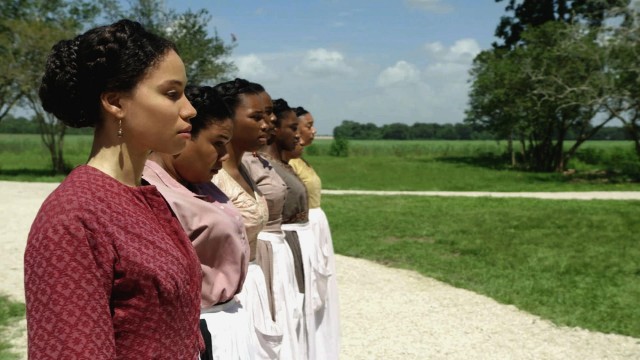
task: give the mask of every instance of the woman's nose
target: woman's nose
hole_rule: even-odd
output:
[[[183,95],[185,103],[186,103],[184,107],[182,108],[181,113],[181,117],[186,120],[189,120],[197,115],[197,111],[196,110],[184,95]]]

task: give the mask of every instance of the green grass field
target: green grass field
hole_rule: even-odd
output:
[[[345,158],[328,156],[331,140],[316,140],[306,156],[322,177],[324,188],[331,189],[458,191],[584,191],[607,190],[640,190],[640,182],[630,182],[624,175],[590,176],[590,172],[609,168],[616,164],[634,161],[640,165],[634,153],[631,142],[608,141],[588,142],[572,166],[588,175],[570,177],[552,173],[539,173],[513,170],[508,165],[509,161],[503,155],[506,148],[506,142],[484,141],[349,141],[350,156]],[[64,176],[51,174],[49,154],[37,135],[16,135],[0,134],[0,179],[22,181],[60,181]],[[70,135],[65,138],[65,159],[70,168],[85,163],[91,146],[91,135]]]
[[[596,331],[618,333],[640,338],[640,244],[635,234],[640,233],[640,224],[637,220],[640,201],[600,201],[474,198],[323,196],[322,204],[331,224],[336,252],[344,255],[364,258],[397,267],[412,269],[450,284],[477,292],[563,325],[578,326]]]
[[[337,253],[369,259],[393,266],[412,269],[454,285],[480,293],[561,324],[640,337],[640,311],[636,303],[640,296],[640,245],[635,235],[640,232],[638,218],[640,201],[562,201],[527,199],[323,196],[323,206],[331,223]],[[511,170],[503,154],[507,144],[490,141],[350,141],[350,157],[342,158],[328,156],[331,140],[317,140],[305,156],[320,175],[325,189],[481,191],[640,191],[640,183],[631,181],[623,174],[594,175],[623,163],[638,163],[631,142],[594,141],[586,144],[570,167],[578,170],[580,177]],[[34,135],[0,135],[0,179],[27,181],[60,181],[64,176],[50,176],[48,152]],[[85,162],[91,145],[91,136],[67,136],[65,146],[67,164],[74,166]]]
[[[24,304],[22,304],[10,301],[7,297],[0,295],[0,360],[10,360],[17,359],[17,357],[12,351],[5,332],[5,327],[18,320],[24,318],[25,310]]]

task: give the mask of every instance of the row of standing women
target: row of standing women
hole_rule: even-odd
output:
[[[115,359],[337,359],[339,350],[338,302],[333,247],[327,219],[320,207],[320,180],[311,166],[301,158],[303,146],[310,145],[314,138],[313,117],[301,107],[293,109],[282,99],[273,100],[261,85],[240,79],[209,86],[187,86],[186,71],[174,44],[145,30],[140,24],[126,19],[55,44],[49,56],[39,92],[43,108],[71,127],[95,126],[94,141],[87,164],[77,167],[44,202],[31,228],[25,252],[25,288],[30,359],[88,358]]]

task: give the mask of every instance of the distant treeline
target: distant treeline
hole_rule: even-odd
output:
[[[496,138],[487,131],[476,129],[472,126],[464,123],[450,124],[424,123],[415,123],[411,125],[400,123],[387,124],[380,126],[370,123],[363,124],[345,119],[342,124],[334,128],[333,136],[337,138],[360,140],[390,139],[397,140],[417,140],[421,139],[438,140],[492,140]],[[13,117],[9,115],[0,122],[0,133],[19,134],[40,134],[37,123],[23,117]],[[604,127],[596,133],[592,140],[629,140],[627,133],[623,127]],[[67,128],[66,134],[93,134],[93,128]],[[567,139],[575,141],[575,135],[570,133]]]
[[[8,114],[0,123],[0,133],[9,134],[40,134],[37,122],[28,119],[23,117],[14,117]],[[93,134],[93,128],[70,128],[68,127],[65,133],[68,134]]]
[[[415,123],[412,125],[401,123],[386,124],[381,126],[371,123],[362,124],[351,120],[344,120],[340,125],[334,128],[333,133],[333,137],[338,138],[361,140],[390,139],[397,140],[417,140],[421,139],[438,140],[494,140],[495,136],[487,131],[465,123],[448,124],[426,123]],[[626,131],[623,127],[603,127],[590,139],[595,140],[630,140]],[[576,136],[570,131],[566,140],[575,140]]]

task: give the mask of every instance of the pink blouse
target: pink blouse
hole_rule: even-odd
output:
[[[156,186],[173,211],[191,240],[201,263],[203,276],[202,280],[201,307],[206,308],[216,304],[228,301],[237,293],[241,291],[247,272],[249,257],[249,246],[241,215],[220,190],[212,184],[197,189],[199,195],[191,191],[174,179],[158,164],[148,159],[143,172],[143,178],[151,184]]]

